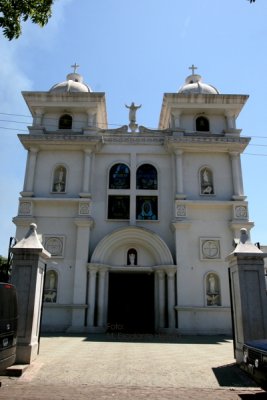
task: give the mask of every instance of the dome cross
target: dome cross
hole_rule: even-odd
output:
[[[196,65],[195,67],[193,63],[191,67],[188,68],[192,70],[192,75],[196,74],[195,73],[196,68],[197,69]]]
[[[72,67],[71,68],[75,69],[74,70],[73,73],[76,73],[76,70],[80,67],[75,61],[75,64],[70,66]]]

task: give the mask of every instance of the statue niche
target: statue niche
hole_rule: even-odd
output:
[[[201,169],[200,174],[200,191],[201,195],[212,195],[214,194],[213,177],[212,171],[208,168],[205,167]]]
[[[219,277],[214,273],[209,273],[206,278],[206,298],[207,306],[221,306],[220,291]]]
[[[63,166],[59,166],[54,170],[53,179],[53,186],[52,191],[56,193],[61,193],[65,192],[66,182],[66,168]]]
[[[137,260],[137,251],[133,248],[132,248],[127,251],[127,266],[136,266],[138,265]]]

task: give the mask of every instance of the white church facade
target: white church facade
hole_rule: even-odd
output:
[[[36,223],[44,247],[53,255],[47,264],[44,297],[43,329],[47,331],[92,332],[116,331],[127,332],[179,332],[183,334],[231,334],[231,319],[227,256],[232,250],[241,228],[251,229],[253,223],[249,221],[248,206],[243,189],[240,156],[249,142],[249,138],[240,136],[241,130],[236,127],[236,120],[247,99],[248,95],[220,94],[216,88],[203,82],[194,69],[177,93],[164,93],[158,129],[152,130],[137,124],[138,108],[133,102],[129,107],[129,124],[115,129],[108,129],[105,94],[93,92],[76,71],[68,75],[66,81],[55,85],[48,92],[22,92],[33,118],[28,134],[18,136],[28,154],[24,185],[19,202],[18,214],[14,219],[17,229],[16,238],[21,239],[32,222]]]

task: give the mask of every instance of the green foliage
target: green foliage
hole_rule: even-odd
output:
[[[10,40],[17,38],[21,35],[21,22],[30,19],[34,23],[39,25],[42,27],[46,25],[52,13],[51,8],[54,0],[0,0],[0,26],[3,30],[4,35]]]
[[[0,282],[8,282],[10,278],[10,265],[8,263],[8,259],[0,255]]]
[[[7,263],[7,258],[3,257],[5,256],[0,255],[0,266]]]

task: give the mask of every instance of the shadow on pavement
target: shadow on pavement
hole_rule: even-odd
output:
[[[240,399],[245,400],[266,400],[267,398],[267,393],[256,393],[254,394],[239,394]]]
[[[232,364],[224,365],[219,367],[213,368],[212,369],[215,376],[218,382],[221,387],[246,387],[248,386],[253,387],[257,387],[258,385],[234,363]],[[267,399],[267,394],[265,394],[265,399]]]
[[[85,341],[100,342],[118,342],[141,343],[158,343],[165,344],[163,343],[172,344],[170,343],[177,344],[222,344],[220,343],[231,341],[231,337],[221,336],[183,336],[175,333],[173,334],[154,334],[132,333],[113,332],[109,332],[104,334],[90,334],[84,339]]]

